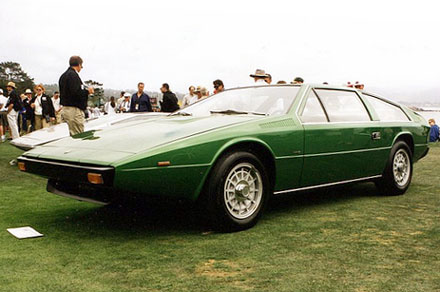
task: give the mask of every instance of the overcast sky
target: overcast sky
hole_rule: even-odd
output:
[[[189,85],[203,85],[212,90],[212,80],[222,78],[227,88],[250,84],[249,74],[259,67],[272,74],[274,81],[283,80],[290,81],[299,75],[309,82],[339,84],[359,80],[380,93],[402,93],[402,100],[425,93],[430,98],[440,97],[440,22],[439,11],[434,1],[256,1],[229,0],[205,1],[81,1],[33,1],[7,0],[1,2],[0,23],[3,41],[0,50],[0,61],[16,61],[39,83],[57,83],[59,77],[67,67],[70,55],[80,55],[84,61],[84,68],[81,74],[83,80],[91,79],[104,83],[105,88],[123,89],[135,88],[138,81],[145,81],[146,89],[157,91],[163,82],[168,82],[173,90],[185,93]]]

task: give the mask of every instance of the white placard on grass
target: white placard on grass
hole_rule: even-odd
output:
[[[43,235],[31,227],[27,226],[28,227],[12,228],[8,228],[7,231],[14,236],[19,239],[33,238],[38,237],[42,237]]]

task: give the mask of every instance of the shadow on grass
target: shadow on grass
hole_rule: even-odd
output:
[[[202,221],[195,205],[187,201],[134,199],[122,201],[107,206],[92,208],[71,208],[51,209],[45,212],[44,216],[37,217],[44,218],[44,222],[32,222],[41,225],[48,224],[60,231],[76,233],[81,232],[92,233],[96,236],[108,236],[118,234],[122,235],[150,233],[159,234],[188,233],[198,234],[210,230],[209,225]],[[354,200],[364,197],[373,197],[378,196],[374,184],[351,185],[322,189],[313,191],[293,193],[275,196],[266,210],[264,217],[269,220],[273,216],[277,217],[288,210],[291,215],[291,211],[300,210],[315,205],[332,204],[343,201]]]

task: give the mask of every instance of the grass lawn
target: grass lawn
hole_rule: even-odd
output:
[[[287,291],[440,291],[440,146],[433,145],[428,156],[416,164],[412,185],[406,195],[395,197],[377,196],[373,183],[367,183],[312,192],[287,195],[275,198],[257,226],[244,232],[225,234],[207,232],[194,218],[186,205],[181,203],[149,205],[144,203],[109,207],[103,207],[56,196],[45,191],[46,180],[22,172],[7,163],[21,153],[7,143],[0,143],[0,291]],[[10,235],[5,229],[29,225],[46,235],[42,238],[19,240]]]

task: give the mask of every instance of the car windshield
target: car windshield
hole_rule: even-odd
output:
[[[197,102],[173,114],[174,115],[181,115],[204,116],[219,114],[227,114],[234,115],[241,114],[264,115],[280,115],[284,114],[288,111],[298,92],[299,87],[295,86],[264,86],[260,87],[242,88],[224,91]]]

